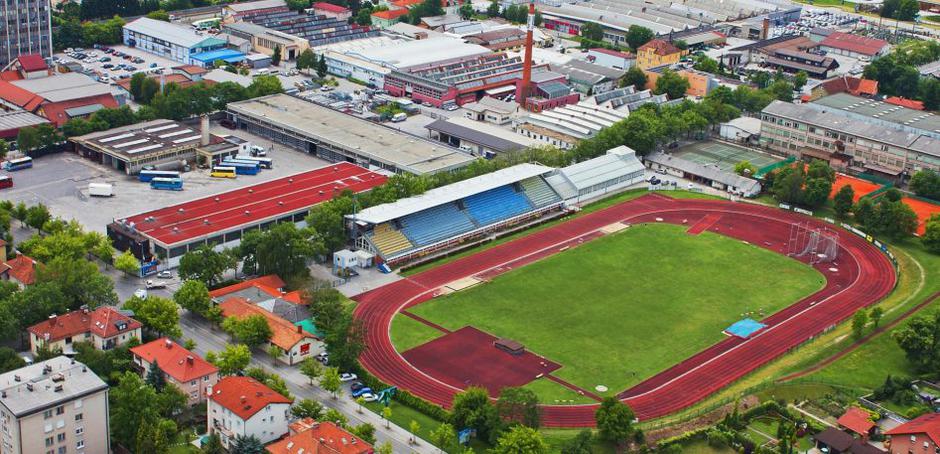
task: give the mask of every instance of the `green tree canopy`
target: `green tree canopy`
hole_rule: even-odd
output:
[[[161,335],[166,335],[172,337],[178,337],[182,335],[179,325],[179,318],[178,307],[172,300],[152,295],[148,295],[145,299],[135,296],[126,301],[124,305],[125,308],[134,311],[134,317],[149,329]]]

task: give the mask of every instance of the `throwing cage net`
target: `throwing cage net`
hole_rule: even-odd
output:
[[[808,257],[811,264],[832,262],[838,258],[839,244],[839,232],[825,227],[813,227],[808,223],[791,223],[789,239],[787,245],[787,255],[799,258]]]

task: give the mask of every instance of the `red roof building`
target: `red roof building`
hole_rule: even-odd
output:
[[[832,32],[819,43],[821,49],[837,54],[853,57],[863,56],[868,57],[872,57],[885,54],[889,50],[890,46],[888,42],[884,40],[840,32]]]
[[[288,425],[292,400],[280,394],[253,378],[245,376],[228,376],[221,379],[212,387],[209,395],[207,408],[208,435],[217,434],[220,438],[224,447],[230,448],[232,441],[239,436],[256,436],[262,443],[267,444],[288,434],[289,430]]]
[[[103,306],[94,310],[82,309],[70,312],[59,316],[53,315],[47,320],[36,324],[26,329],[30,334],[31,349],[34,354],[43,346],[50,349],[66,352],[71,351],[72,344],[76,342],[90,342],[99,350],[107,350],[126,343],[134,338],[141,339],[141,323],[109,306]]]
[[[351,11],[349,9],[342,6],[330,3],[324,2],[316,2],[311,5],[315,12],[319,12],[344,13],[348,13]]]
[[[928,453],[940,449],[940,413],[933,413],[923,415],[915,419],[889,430],[885,434],[888,438],[891,453],[923,452]]]
[[[151,342],[131,348],[135,364],[141,368],[144,376],[149,372],[154,363],[164,373],[168,383],[172,383],[188,396],[190,405],[205,401],[209,391],[219,380],[219,369],[196,354],[184,348],[168,338],[161,338]]]
[[[47,71],[49,68],[42,56],[38,54],[30,54],[26,55],[20,55],[17,59],[17,66],[24,71],[28,72]]]
[[[866,410],[853,406],[848,408],[844,414],[838,418],[837,422],[840,427],[860,435],[864,440],[871,435],[871,431],[876,427],[875,423],[871,421],[871,416]]]
[[[311,356],[322,347],[319,340],[312,334],[304,330],[302,326],[293,323],[254,304],[246,298],[236,296],[227,298],[219,304],[221,310],[224,317],[230,317],[243,318],[258,315],[265,317],[271,330],[270,344],[280,347],[284,353],[277,359],[291,366]]]
[[[651,51],[657,55],[664,56],[682,52],[680,49],[670,42],[660,39],[654,39],[640,46],[637,50],[638,52]]]
[[[373,12],[371,16],[375,25],[381,28],[386,27],[398,21],[401,17],[405,16],[409,13],[409,9],[401,8],[399,9],[392,9],[383,11]]]
[[[112,94],[101,94],[89,97],[58,102],[51,102],[42,104],[36,113],[50,120],[55,126],[60,127],[71,119],[88,117],[96,111],[105,108],[117,108],[119,106]]]
[[[839,93],[848,93],[854,96],[871,97],[878,94],[878,82],[873,80],[843,75],[826,80],[812,89],[810,100],[813,100]]]
[[[9,268],[9,274],[10,279],[16,282],[23,287],[31,285],[35,282],[35,270],[37,262],[31,258],[22,254],[21,254],[9,260],[5,263]]]
[[[892,96],[884,99],[884,102],[891,104],[896,105],[910,109],[917,110],[924,110],[926,109],[922,101],[918,101],[896,96]]]
[[[628,52],[623,52],[610,49],[602,48],[593,48],[589,50],[589,52],[605,54],[611,56],[628,59],[636,58],[630,53]]]
[[[286,285],[282,279],[276,275],[268,275],[244,281],[228,286],[210,291],[209,293],[211,298],[219,298],[245,289],[254,287],[266,289],[270,289],[274,292],[279,293],[282,288]]]
[[[46,70],[30,73],[20,70],[23,77],[19,79],[13,79],[9,77],[0,77],[0,104],[5,104],[8,110],[18,108],[45,117],[56,126],[60,127],[70,119],[86,117],[95,111],[105,108],[115,108],[119,105],[107,86],[99,83],[82,74],[72,73],[49,75]]]
[[[271,454],[310,454],[314,453],[333,454],[370,454],[374,452],[373,447],[366,442],[332,422],[325,421],[317,422],[310,418],[306,418],[290,424],[290,435],[266,447],[267,452]]]

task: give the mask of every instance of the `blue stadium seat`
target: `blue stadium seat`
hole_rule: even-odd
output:
[[[434,243],[474,229],[476,227],[470,219],[452,203],[448,203],[406,216],[400,219],[402,231],[414,245],[422,246]]]
[[[465,198],[464,203],[468,214],[481,226],[487,225],[497,222],[531,211],[533,208],[526,196],[515,191],[511,185],[503,186]]]

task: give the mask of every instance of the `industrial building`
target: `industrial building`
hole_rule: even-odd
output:
[[[245,231],[267,227],[280,222],[302,222],[312,207],[348,190],[357,193],[367,191],[385,182],[385,176],[348,163],[340,163],[246,187],[116,220],[107,226],[107,233],[119,250],[129,250],[142,261],[155,257],[161,261],[161,268],[178,266],[180,258],[188,251],[206,245],[217,247],[236,245]]]
[[[611,126],[627,117],[629,113],[602,106],[581,102],[574,105],[566,106],[537,113],[532,113],[518,120],[514,125],[514,131],[519,134],[564,149],[571,149],[581,140],[593,137],[603,129]]]
[[[567,63],[559,65],[552,65],[552,70],[566,76],[568,84],[577,91],[585,95],[589,95],[603,93],[612,90],[617,87],[621,78],[626,74],[625,70],[612,68],[588,62],[584,60],[572,59]]]
[[[308,40],[310,48],[322,45],[366,38],[379,35],[379,31],[367,26],[362,26],[329,16],[321,15],[314,15],[289,11],[268,12],[262,11],[241,13],[241,20],[265,27],[269,29]],[[284,56],[289,59],[297,57],[285,52]]]
[[[430,138],[464,150],[475,156],[491,158],[498,154],[544,145],[540,141],[523,136],[506,129],[487,123],[475,121],[464,117],[454,117],[447,119],[438,119],[424,127],[428,129]]]
[[[258,0],[260,1],[230,3],[223,6],[221,13],[224,22],[229,23],[244,19],[246,15],[284,12],[288,12],[289,8],[284,0]]]
[[[775,101],[761,112],[761,145],[768,149],[802,158],[822,159],[838,170],[856,173],[868,173],[894,179],[903,178],[923,169],[940,171],[940,132],[940,117],[933,114],[843,94],[820,99],[835,98],[822,103],[793,104]]]
[[[28,0],[19,2],[5,2],[1,18],[4,25],[0,31],[0,68],[4,68],[20,56],[35,54],[43,58],[50,58],[53,53],[51,16],[52,2],[40,0]]]
[[[150,165],[160,168],[179,168],[187,162],[194,162],[196,157],[196,148],[204,139],[202,134],[175,121],[159,119],[70,138],[74,151],[83,157],[125,173],[129,175],[138,173],[144,166]],[[207,144],[209,138],[205,137]]]
[[[145,17],[141,17],[123,26],[123,44],[184,64],[192,64],[192,56],[206,52],[227,47],[226,41],[210,35],[203,35],[196,32],[190,27],[173,24]]]
[[[702,164],[661,152],[655,152],[643,158],[645,165],[651,169],[663,172],[667,175],[690,180],[704,184],[720,190],[746,197],[754,197],[760,193],[761,186],[758,181],[738,175],[732,172],[726,171],[713,164]]]
[[[483,46],[494,51],[500,51],[513,49],[517,50],[523,47],[525,43],[525,32],[515,27],[505,27],[462,36],[466,42]]]
[[[236,123],[238,128],[333,162],[352,162],[368,168],[380,169],[397,173],[430,174],[454,170],[469,164],[474,158],[455,149],[411,135],[288,95],[279,94],[228,104],[227,116]]]
[[[222,30],[226,33],[249,41],[252,50],[265,55],[273,55],[275,48],[280,48],[284,60],[293,60],[309,47],[309,42],[305,39],[248,22],[235,22],[222,25]]]
[[[578,105],[614,109],[621,112],[627,113],[631,112],[646,104],[655,104],[660,106],[673,104],[682,102],[682,99],[671,100],[664,94],[657,95],[652,93],[652,90],[648,89],[638,91],[636,87],[628,86],[593,96],[585,99]]]
[[[486,96],[474,102],[463,104],[465,118],[477,121],[491,123],[497,125],[505,125],[510,123],[519,110],[518,104]]]
[[[825,79],[829,77],[829,72],[839,67],[839,63],[833,58],[822,55],[819,51],[819,44],[807,37],[796,35],[784,35],[778,37],[767,39],[730,49],[727,55],[723,55],[719,58],[728,66],[733,67],[746,65],[751,63],[792,73],[804,71],[811,77],[819,79]]]
[[[120,103],[113,95],[108,86],[100,83],[81,73],[65,73],[10,81],[0,80],[0,105],[5,110],[30,112],[47,119],[58,128],[71,119],[86,117],[103,108],[117,108]]]
[[[595,48],[588,51],[587,56],[587,60],[595,64],[607,67],[626,71],[633,67],[636,62],[636,56],[627,52],[623,52],[602,48]]]
[[[887,41],[853,34],[834,31],[825,36],[819,44],[820,48],[829,53],[856,58],[862,57],[871,58],[884,55],[888,53],[891,47]]]

